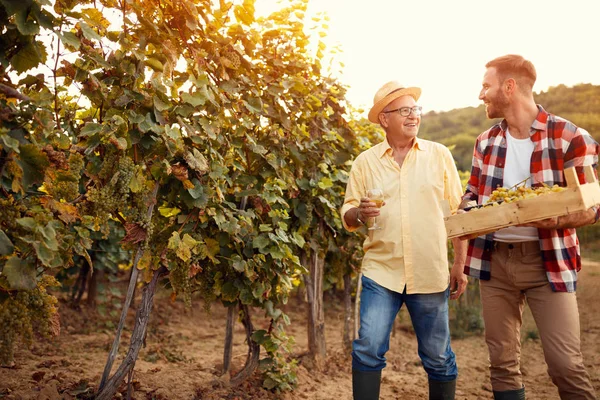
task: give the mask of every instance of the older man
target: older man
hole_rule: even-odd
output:
[[[595,393],[584,365],[580,348],[579,317],[575,293],[578,271],[581,266],[579,244],[575,228],[598,222],[600,211],[596,206],[586,211],[540,221],[523,226],[506,228],[470,241],[466,263],[466,271],[470,276],[481,279],[480,286],[486,339],[490,356],[490,371],[494,398],[498,400],[525,400],[525,390],[520,369],[520,332],[524,305],[526,298],[538,328],[549,374],[558,389],[561,399],[596,399]],[[597,166],[599,146],[589,133],[564,119],[549,113],[535,102],[533,94],[536,72],[534,64],[518,55],[505,55],[487,63],[479,98],[484,102],[488,118],[504,118],[501,122],[481,134],[475,143],[471,176],[464,197],[464,204],[470,201],[484,202],[498,186],[507,188],[525,181],[532,186],[551,185],[565,186],[564,168],[575,167],[581,181],[585,182],[584,165]]]
[[[418,353],[429,379],[429,399],[454,399],[457,371],[455,356],[450,345],[448,313],[448,298],[457,299],[465,290],[468,281],[462,270],[466,253],[466,242],[453,240],[455,259],[450,275],[447,257],[447,238],[443,220],[443,206],[449,202],[451,208],[456,209],[460,203],[462,191],[458,172],[449,150],[442,145],[417,138],[421,117],[421,107],[416,105],[421,93],[420,88],[403,86],[396,82],[389,82],[377,91],[368,119],[385,130],[386,139],[358,156],[353,164],[348,181],[345,201],[341,211],[344,226],[350,231],[354,231],[377,217],[378,229],[369,229],[364,249],[359,338],[353,342],[353,392],[355,400],[370,400],[379,398],[381,371],[386,365],[386,358],[392,325],[403,303],[407,306],[418,341]],[[368,190],[377,188],[383,190],[385,204],[379,209],[380,204],[367,196]]]

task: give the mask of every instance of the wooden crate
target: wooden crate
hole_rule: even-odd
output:
[[[449,238],[464,236],[472,238],[507,227],[531,222],[553,217],[561,216],[589,209],[592,205],[600,204],[600,186],[590,165],[584,168],[587,184],[580,184],[576,174],[575,168],[571,167],[564,171],[567,184],[566,191],[554,192],[538,196],[534,198],[520,200],[512,203],[501,204],[497,206],[486,207],[460,214],[450,215],[449,207],[446,211],[445,224],[447,232]]]

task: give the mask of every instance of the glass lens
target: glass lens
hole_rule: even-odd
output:
[[[420,106],[415,106],[411,108],[409,107],[403,107],[399,109],[398,110],[401,116],[405,117],[409,116],[411,112],[416,116],[417,116],[421,115],[422,107]]]

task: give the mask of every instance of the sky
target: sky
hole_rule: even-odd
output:
[[[411,0],[309,0],[307,19],[319,12],[324,12],[330,17],[328,35],[323,39],[330,48],[337,46],[343,51],[335,55],[335,61],[345,64],[341,73],[333,72],[348,89],[347,97],[355,107],[370,108],[375,92],[387,81],[396,80],[404,85],[422,87],[420,103],[425,111],[443,111],[482,104],[478,99],[486,62],[504,54],[519,54],[532,61],[536,68],[538,76],[534,92],[546,91],[551,87],[563,84],[570,86],[581,83],[600,84],[600,0]],[[267,15],[271,11],[281,7],[276,0],[256,0],[255,7],[258,15]]]

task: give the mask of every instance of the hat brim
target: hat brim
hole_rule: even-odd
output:
[[[387,105],[396,99],[403,96],[409,95],[415,99],[417,102],[421,94],[421,89],[417,87],[408,87],[393,92],[389,94],[377,102],[371,109],[368,114],[368,120],[374,123],[379,123],[378,116]]]

